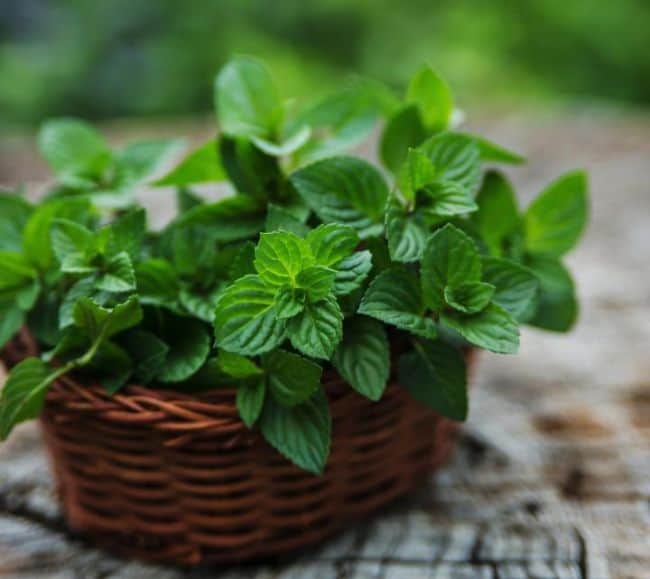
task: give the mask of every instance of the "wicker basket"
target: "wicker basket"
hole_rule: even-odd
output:
[[[130,385],[112,397],[96,384],[81,384],[70,378],[59,379],[48,395],[42,422],[68,526],[115,552],[130,557],[186,565],[209,562],[232,563],[281,555],[317,542],[415,488],[450,454],[456,426],[413,400],[393,379],[381,401],[373,403],[357,394],[333,373],[324,380],[333,418],[333,445],[325,474],[320,477],[305,473],[285,460],[256,433],[247,429],[237,415],[234,390],[219,390],[197,396]]]

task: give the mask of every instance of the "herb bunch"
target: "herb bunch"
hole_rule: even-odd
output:
[[[234,387],[240,416],[249,428],[257,428],[278,451],[304,469],[320,474],[327,462],[332,421],[321,379],[324,370],[334,369],[359,394],[379,401],[392,373],[415,398],[453,420],[465,420],[468,410],[464,351],[470,346],[508,355],[517,351],[521,323],[561,332],[569,330],[578,315],[574,284],[561,259],[576,243],[587,221],[586,175],[573,171],[548,186],[524,211],[519,208],[512,186],[502,173],[485,165],[524,162],[518,155],[484,139],[453,130],[455,111],[449,87],[432,69],[424,68],[413,77],[403,100],[370,81],[358,81],[311,106],[301,108],[282,98],[268,70],[255,59],[239,57],[226,64],[215,81],[215,104],[220,134],[186,156],[175,168],[152,184],[151,176],[178,142],[146,140],[113,152],[101,135],[81,121],[66,119],[47,122],[39,135],[39,146],[56,177],[56,183],[36,206],[15,192],[0,195],[0,348],[25,325],[37,340],[43,356],[26,359],[13,368],[0,397],[0,435],[5,439],[16,424],[40,414],[50,384],[65,373],[87,374],[113,393],[129,382],[188,392]],[[166,227],[154,232],[132,191],[143,182],[176,190],[178,213]],[[378,147],[383,169],[345,152],[367,139],[380,119],[385,120]],[[210,203],[195,191],[197,183],[229,181],[234,194]]]

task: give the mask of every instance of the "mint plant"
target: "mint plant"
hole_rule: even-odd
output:
[[[45,124],[39,136],[40,147],[57,180],[42,200],[32,205],[17,191],[0,195],[0,348],[25,325],[38,342],[42,356],[24,360],[12,369],[0,398],[0,436],[5,439],[17,423],[39,415],[49,387],[64,374],[98,382],[111,393],[131,383],[192,393],[234,387],[241,420],[296,465],[319,474],[327,463],[332,427],[323,374],[336,372],[359,394],[377,402],[392,376],[418,400],[453,420],[464,420],[468,412],[465,354],[472,347],[510,355],[518,350],[521,324],[562,332],[570,330],[578,314],[575,287],[561,259],[577,242],[587,221],[587,180],[582,172],[569,173],[547,187],[524,211],[519,208],[512,186],[495,164],[524,162],[522,157],[482,138],[453,130],[457,113],[447,84],[428,67],[416,73],[402,101],[385,88],[362,80],[305,108],[284,99],[263,63],[242,56],[229,62],[217,77],[214,90],[219,134],[194,150],[160,178],[155,172],[178,141],[144,141],[113,151],[102,136],[80,120],[56,120]],[[152,230],[133,190],[145,182],[160,196],[175,190],[178,212],[163,229]],[[378,148],[384,168],[347,153],[384,120]],[[195,184],[228,181],[233,194],[211,203],[195,191]]]

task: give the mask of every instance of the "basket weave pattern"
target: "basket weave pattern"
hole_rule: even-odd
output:
[[[273,450],[258,433],[247,429],[237,414],[234,390],[216,390],[198,396],[131,385],[112,396],[97,384],[80,383],[67,376],[54,384],[47,397],[42,423],[65,516],[71,529],[120,554],[142,559],[186,565],[209,562],[230,563],[284,554],[314,544],[416,487],[446,458],[452,447],[456,425],[413,400],[393,379],[380,402],[372,402],[357,394],[333,372],[324,377],[333,420],[332,450],[324,475],[319,477],[298,469]]]

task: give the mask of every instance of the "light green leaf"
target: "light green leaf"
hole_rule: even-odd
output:
[[[294,133],[286,137],[281,142],[276,142],[259,137],[252,136],[251,140],[259,149],[268,155],[276,157],[280,157],[289,155],[302,147],[309,139],[311,135],[311,128],[308,126],[302,126]]]
[[[106,308],[99,305],[90,298],[83,296],[76,301],[73,311],[73,317],[75,325],[80,328],[90,337],[91,341],[99,339],[106,339],[120,332],[138,324],[142,319],[142,311],[137,296],[130,296],[125,302],[118,304],[112,308]]]
[[[478,146],[472,138],[457,133],[445,132],[430,138],[419,147],[421,151],[427,155],[437,170],[437,181],[451,181],[463,187],[469,195],[474,195],[478,188],[480,180],[480,154]]]
[[[461,353],[455,348],[441,340],[432,341],[417,340],[413,341],[413,350],[403,355],[399,361],[399,375],[400,383],[407,388],[415,399],[425,404],[440,414],[453,420],[462,421],[466,420],[468,412],[468,402],[465,361]]]
[[[273,286],[295,285],[297,275],[304,269],[311,266],[314,261],[305,242],[294,234],[282,231],[268,233],[262,233],[255,251],[255,268],[264,282]]]
[[[306,239],[310,247],[316,262],[316,264],[328,267],[334,266],[352,253],[359,243],[359,238],[355,230],[351,227],[334,223],[321,225],[309,233]]]
[[[281,350],[275,350],[264,356],[263,363],[268,376],[268,384],[270,392],[275,400],[281,405],[290,407],[308,401],[319,387],[322,369],[319,365],[306,359],[299,355]]]
[[[371,251],[365,250],[366,251],[356,252],[339,262],[336,267],[336,273],[333,288],[334,294],[338,296],[344,296],[361,287],[373,267]]]
[[[310,301],[313,303],[325,298],[332,292],[337,271],[328,267],[320,266],[312,266],[305,269],[298,274],[296,281],[298,287],[304,289]]]
[[[578,317],[579,309],[575,291],[575,286],[570,274],[560,261],[556,259],[540,256],[528,258],[526,264],[539,280],[539,304],[532,319],[528,320],[529,324],[547,330],[557,332],[568,332],[574,325]]]
[[[206,325],[202,322],[188,317],[166,315],[161,338],[169,348],[168,353],[157,374],[157,379],[162,382],[173,383],[181,382],[189,378],[200,369],[208,357],[211,349],[211,341],[209,332]]]
[[[492,254],[500,257],[503,252],[503,244],[506,239],[519,225],[519,217],[515,193],[507,179],[501,174],[495,171],[490,171],[486,175],[477,197],[478,210],[471,215],[471,220]]]
[[[251,57],[235,57],[222,68],[215,81],[215,106],[221,130],[225,135],[240,137],[256,137],[267,138],[273,135],[282,118],[282,103],[271,75],[263,64]]]
[[[175,223],[179,226],[192,226],[202,225],[209,229],[215,241],[228,242],[246,239],[254,236],[264,228],[265,211],[254,198],[240,195],[212,203],[199,205],[181,215]]]
[[[408,87],[406,97],[407,102],[413,103],[417,106],[424,124],[429,131],[439,131],[445,129],[449,123],[453,109],[453,100],[451,92],[447,84],[438,74],[428,67],[423,67],[411,80]]]
[[[469,136],[477,143],[482,161],[490,161],[502,163],[517,164],[521,164],[526,162],[526,158],[484,138],[470,135]]]
[[[428,233],[426,225],[417,213],[409,213],[393,193],[387,203],[385,217],[385,229],[391,258],[396,261],[408,263],[421,260]]]
[[[111,158],[111,153],[104,138],[88,124],[78,120],[61,118],[48,121],[42,127],[38,135],[38,145],[41,153],[54,172],[60,177],[73,176],[96,178],[106,169]]]
[[[519,345],[519,332],[516,320],[504,309],[495,303],[491,303],[485,309],[478,313],[470,315],[466,315],[458,313],[442,313],[441,318],[442,323],[456,331],[469,342],[477,346],[496,353],[513,354],[517,352]]]
[[[180,149],[183,142],[175,139],[160,139],[139,141],[128,145],[115,154],[115,166],[114,187],[119,188],[130,187],[148,180],[164,165],[166,161]]]
[[[101,298],[108,295],[103,292],[96,291],[93,275],[88,277],[83,277],[73,284],[64,296],[58,311],[58,329],[64,329],[74,324],[74,317],[73,313],[76,302],[80,297],[89,297],[96,303],[103,306],[106,300]]]
[[[359,393],[374,401],[380,400],[386,387],[390,370],[390,356],[389,345],[385,330],[381,323],[363,316],[354,316],[344,323],[343,339],[334,354],[332,363],[342,377]]]
[[[252,427],[258,419],[261,413],[264,403],[266,391],[266,385],[264,380],[259,380],[249,384],[240,384],[237,390],[236,401],[236,405],[242,420],[248,428]]]
[[[446,303],[456,310],[464,313],[471,314],[478,313],[487,306],[495,292],[495,286],[491,284],[482,282],[466,282],[456,286],[446,286],[444,290],[444,296]]]
[[[379,147],[382,163],[394,173],[398,172],[408,155],[409,149],[416,147],[424,141],[428,134],[424,126],[416,105],[406,105],[394,114],[388,121],[382,133]]]
[[[436,178],[436,169],[429,157],[420,150],[411,148],[409,149],[407,158],[401,167],[398,176],[398,185],[405,198],[409,201],[415,200],[415,193],[426,185],[434,182]]]
[[[226,350],[244,355],[256,355],[275,349],[286,337],[286,325],[284,320],[278,319],[275,303],[275,289],[268,286],[256,275],[247,275],[237,280],[221,294],[215,312],[215,335],[218,346]]]
[[[298,350],[308,356],[321,359],[329,360],[342,337],[342,329],[343,315],[335,298],[330,296],[318,302],[305,304],[305,308],[300,314],[289,321],[289,337],[293,346]]]
[[[245,379],[258,376],[262,376],[264,372],[250,359],[240,355],[222,350],[218,353],[217,359],[217,363],[221,371],[225,374],[236,379]]]
[[[362,239],[376,235],[382,231],[383,213],[388,193],[387,185],[380,173],[369,163],[363,160],[351,157],[333,157],[308,165],[290,175],[290,181],[310,208],[326,223],[333,222],[353,227]]]
[[[126,252],[121,252],[107,259],[103,271],[97,279],[95,283],[95,287],[100,290],[116,293],[132,291],[136,288],[136,279],[130,257]]]
[[[421,276],[424,299],[429,308],[436,312],[443,310],[446,304],[444,294],[446,285],[454,288],[463,283],[481,281],[481,258],[473,241],[462,231],[451,224],[447,224],[432,235],[427,243],[423,254]]]
[[[477,210],[477,206],[473,199],[462,185],[451,181],[443,181],[435,183],[429,184],[422,189],[422,194],[417,203],[422,206],[427,213],[435,216],[446,217],[450,217],[470,213]]]
[[[539,287],[539,283],[533,272],[527,268],[508,260],[489,257],[484,257],[483,262],[483,280],[493,285],[496,289],[492,299],[519,321],[524,321],[528,319],[536,307]]]
[[[528,208],[524,216],[526,249],[531,253],[556,257],[560,257],[574,247],[586,226],[588,209],[587,192],[587,180],[584,172],[576,171],[563,176],[547,187],[533,202]]]
[[[11,194],[4,191],[0,191],[0,250],[18,251],[22,251],[22,231],[32,211],[32,207],[24,198],[19,195]]]
[[[294,407],[287,408],[274,401],[272,397],[268,397],[260,421],[260,426],[265,439],[284,456],[299,467],[314,474],[321,474],[325,467],[330,449],[331,427],[331,420],[327,398],[320,389],[310,400]]]
[[[275,300],[277,315],[278,319],[288,319],[293,317],[303,311],[307,297],[304,289],[294,288],[287,286],[278,289]]]
[[[92,252],[94,248],[94,235],[90,230],[83,226],[70,220],[60,219],[55,219],[50,233],[53,253],[61,264],[65,264],[70,256],[77,256],[76,260],[83,263],[92,257]]]
[[[24,421],[35,418],[40,414],[47,391],[56,376],[48,365],[37,358],[27,358],[15,366],[10,373],[1,392],[0,401],[0,439],[5,440],[15,425]]]
[[[222,166],[219,149],[216,140],[212,139],[189,154],[172,170],[154,183],[157,186],[173,186],[182,187],[193,184],[222,181],[226,178],[226,173]]]
[[[37,275],[36,271],[25,258],[23,254],[14,251],[0,250],[0,297],[6,295],[13,298],[14,294],[19,291],[24,289],[32,284]]]
[[[369,286],[362,300],[358,312],[417,335],[429,338],[435,338],[437,331],[434,321],[425,316],[425,307],[420,286],[417,277],[402,266],[389,269],[378,275]]]

